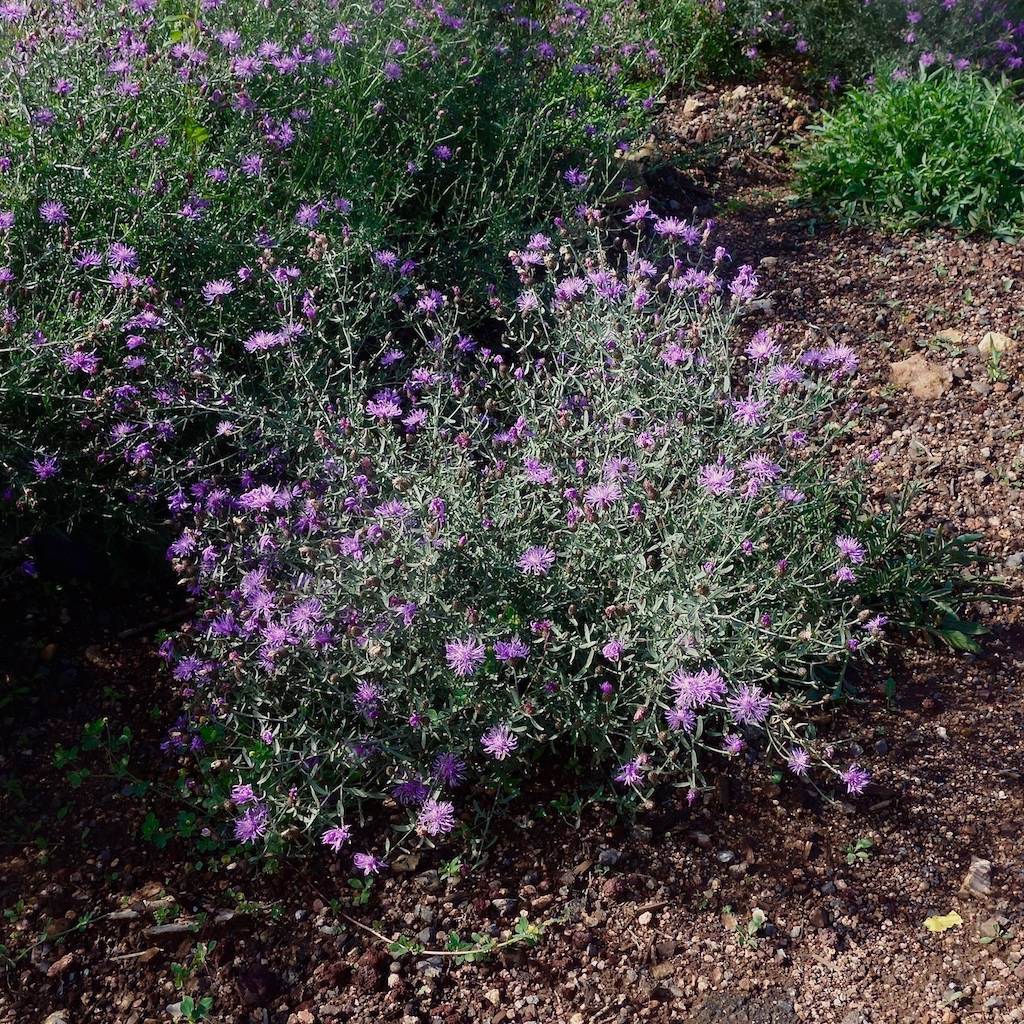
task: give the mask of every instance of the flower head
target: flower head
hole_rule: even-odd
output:
[[[454,807],[452,803],[431,798],[424,802],[417,819],[417,830],[421,833],[433,837],[451,832],[455,826]]]
[[[356,870],[360,871],[365,876],[378,873],[386,865],[380,860],[373,855],[368,853],[356,853],[353,857],[353,864]]]
[[[347,825],[343,824],[341,825],[333,826],[325,831],[321,837],[322,844],[331,848],[334,852],[338,852],[351,838],[351,827]]]
[[[554,564],[556,557],[555,552],[544,546],[533,546],[526,549],[520,557],[517,563],[518,567],[525,575],[538,576],[546,576]]]
[[[795,775],[801,777],[806,775],[810,766],[810,756],[804,748],[796,747],[792,747],[787,755],[786,764],[787,768]]]
[[[492,727],[483,734],[480,741],[484,751],[499,761],[503,760],[511,754],[518,746],[518,739],[507,724],[501,724]]]
[[[759,724],[764,721],[768,714],[771,706],[771,699],[757,686],[743,685],[727,703],[728,708],[735,722],[739,724]]]
[[[456,675],[464,678],[471,676],[485,659],[486,651],[484,644],[474,637],[463,639],[453,639],[447,643],[445,649],[447,662]]]
[[[850,765],[847,769],[840,774],[840,778],[847,787],[847,792],[852,795],[856,795],[862,793],[870,780],[870,774],[855,763]]]

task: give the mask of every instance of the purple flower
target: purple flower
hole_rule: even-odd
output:
[[[584,503],[600,510],[606,510],[621,497],[621,489],[615,481],[605,481],[588,488],[584,495]]]
[[[759,283],[758,279],[752,267],[745,265],[740,267],[738,273],[729,286],[729,290],[738,301],[749,301],[755,296]]]
[[[432,837],[450,832],[455,828],[454,807],[452,803],[431,798],[424,802],[417,819],[417,831]]]
[[[334,852],[338,852],[351,838],[351,827],[347,825],[343,824],[329,828],[322,834],[321,839],[322,844],[331,848]]]
[[[457,675],[464,678],[472,675],[484,660],[486,655],[485,645],[473,636],[466,639],[454,639],[447,642],[445,649],[447,663]]]
[[[720,700],[727,691],[727,684],[720,671],[716,668],[702,669],[696,673],[690,673],[680,670],[673,674],[670,686],[676,694],[677,707],[690,708]]]
[[[378,873],[386,865],[372,854],[366,853],[356,853],[353,857],[353,864],[356,870],[360,871],[365,876]]]
[[[771,706],[770,698],[765,694],[759,686],[753,686],[743,685],[735,695],[728,700],[727,706],[735,721],[739,724],[760,724],[767,716]]]
[[[755,333],[746,349],[746,353],[753,362],[762,362],[777,356],[781,350],[772,331],[761,329]]]
[[[848,794],[854,795],[862,793],[870,780],[870,774],[862,769],[855,763],[849,766],[844,772],[840,773],[840,778],[846,784]]]
[[[237,784],[232,788],[230,796],[232,801],[239,806],[243,806],[258,801],[251,784]]]
[[[39,213],[41,218],[46,224],[57,225],[65,223],[68,219],[68,214],[66,208],[61,202],[53,200],[47,200],[42,203],[39,208]]]
[[[563,174],[563,178],[568,184],[574,188],[581,189],[585,187],[589,180],[589,175],[577,168],[569,168]]]
[[[788,754],[786,761],[787,768],[795,775],[801,777],[806,775],[810,766],[810,756],[803,748],[797,747],[792,747]]]
[[[743,426],[757,426],[761,421],[764,410],[767,405],[767,401],[748,398],[733,402],[732,421]]]
[[[611,639],[602,647],[602,654],[608,661],[617,662],[622,656],[625,650],[624,644],[617,639]]]
[[[544,546],[533,546],[526,549],[520,557],[517,564],[520,569],[525,575],[538,576],[546,576],[554,564],[556,557],[555,552]]]
[[[723,738],[725,752],[731,755],[737,755],[745,749],[746,744],[741,736],[734,734],[726,734]]]
[[[500,761],[509,756],[518,746],[518,739],[507,724],[499,724],[486,731],[481,738],[481,745],[486,753]]]
[[[530,648],[517,634],[506,641],[497,641],[494,645],[495,657],[502,662],[516,662],[525,659],[530,654]]]
[[[393,795],[397,802],[405,806],[420,804],[426,799],[430,792],[428,787],[418,778],[414,776],[397,784],[392,791]]]
[[[647,758],[644,754],[639,756],[627,762],[620,767],[619,773],[615,776],[615,780],[625,785],[633,786],[641,783],[645,774]]]
[[[94,269],[100,267],[102,263],[102,256],[97,250],[85,250],[73,259],[76,266],[82,270]]]
[[[210,281],[204,284],[201,291],[204,299],[209,305],[221,299],[234,292],[234,285],[231,281],[224,279],[219,279]]]
[[[876,615],[866,622],[864,628],[870,635],[875,636],[879,635],[888,623],[889,621],[888,617],[884,615]]]
[[[359,711],[365,715],[370,716],[376,711],[380,698],[379,689],[371,682],[363,680],[358,683],[353,700]]]
[[[295,216],[295,222],[301,226],[312,228],[318,224],[320,219],[320,207],[316,204],[301,204]]]
[[[856,565],[864,563],[866,551],[863,545],[853,537],[846,535],[838,535],[835,539],[835,545],[839,551],[840,557],[845,559]]]
[[[138,262],[138,257],[137,252],[134,248],[119,242],[115,242],[109,246],[106,256],[108,264],[112,267],[120,269],[126,269],[136,266]]]
[[[665,716],[666,722],[671,730],[677,731],[681,730],[687,732],[692,732],[696,725],[696,716],[694,712],[688,708],[678,707],[673,707],[666,712]]]
[[[702,466],[698,474],[698,485],[707,492],[715,496],[723,496],[729,494],[732,490],[735,477],[735,472],[725,464],[724,459],[718,460],[720,461]]]
[[[59,471],[59,463],[55,456],[42,456],[39,458],[33,459],[30,464],[36,476],[39,481],[45,481],[51,479],[57,475]]]
[[[249,178],[257,178],[262,174],[263,166],[263,160],[258,154],[249,154],[242,157],[239,164],[242,174]]]
[[[402,409],[399,397],[393,390],[387,389],[380,392],[372,399],[366,402],[366,410],[369,415],[382,420],[399,418],[402,414]]]
[[[67,369],[91,375],[99,370],[100,360],[96,353],[76,350],[63,355],[62,360]]]
[[[269,816],[266,808],[262,803],[256,802],[234,823],[234,837],[241,843],[252,843],[265,834],[269,825]]]
[[[465,777],[466,771],[466,764],[458,755],[452,752],[441,752],[435,758],[433,764],[433,774],[445,787],[454,788],[461,784]]]

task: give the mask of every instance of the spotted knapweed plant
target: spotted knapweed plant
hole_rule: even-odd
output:
[[[277,382],[260,378],[258,352],[301,342],[309,327],[344,305],[346,323],[368,340],[386,335],[395,317],[429,285],[456,286],[485,306],[489,284],[513,240],[538,219],[611,187],[613,158],[636,136],[671,72],[646,32],[641,9],[627,3],[610,20],[579,5],[552,5],[544,20],[478,0],[452,7],[415,0],[307,0],[245,4],[208,0],[199,4],[19,2],[0,3],[0,497],[5,519],[27,532],[48,513],[61,522],[81,508],[145,526],[151,501],[208,466],[244,465],[256,440],[235,430],[246,406],[261,407]]]
[[[869,781],[856,763],[823,767],[805,709],[835,689],[851,661],[877,651],[891,629],[920,614],[920,593],[942,590],[940,558],[902,535],[896,510],[871,506],[862,487],[869,466],[839,454],[858,355],[844,344],[794,350],[776,329],[746,327],[740,318],[759,286],[749,266],[725,272],[725,251],[698,260],[710,226],[652,214],[639,202],[628,217],[638,235],[578,248],[572,230],[537,236],[511,255],[522,289],[487,345],[462,333],[457,305],[439,297],[412,318],[400,376],[345,367],[311,391],[304,460],[296,475],[248,480],[242,489],[180,496],[182,531],[169,554],[203,610],[165,654],[190,706],[166,743],[207,805],[233,808],[236,838],[273,844],[311,834],[336,851],[352,843],[381,857],[403,840],[430,841],[471,820],[475,793],[517,783],[571,761],[628,793],[669,781],[698,796],[709,765],[757,755],[797,774],[834,771],[852,794]],[[689,255],[658,259],[643,241],[647,234]]]

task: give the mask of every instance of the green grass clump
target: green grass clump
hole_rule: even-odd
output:
[[[827,114],[798,170],[804,194],[827,202],[846,220],[880,224],[891,229],[945,225],[966,233],[983,233],[1013,241],[1024,235],[1024,114],[1007,83],[995,84],[975,74],[941,71],[904,81],[888,79],[871,89],[855,90],[847,94],[834,112]]]

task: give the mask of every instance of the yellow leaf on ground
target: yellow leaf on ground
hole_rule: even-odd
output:
[[[957,912],[953,911],[945,915],[937,915],[927,918],[924,922],[924,927],[929,931],[938,933],[943,932],[962,924],[963,920]]]

